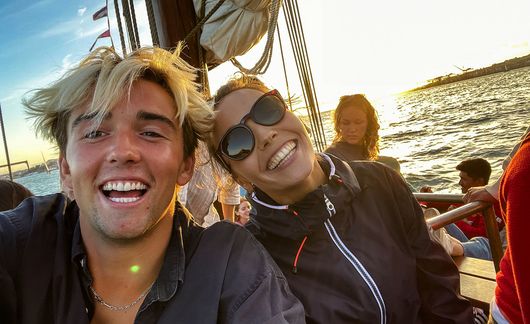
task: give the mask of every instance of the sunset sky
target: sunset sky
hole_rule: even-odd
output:
[[[304,0],[299,3],[308,51],[321,109],[332,109],[340,95],[362,92],[373,98],[382,97],[415,87],[436,76],[459,72],[458,68],[478,68],[518,56],[530,54],[530,0],[469,0],[463,1],[449,0],[437,2],[409,0],[361,1],[341,0]],[[22,97],[28,90],[46,85],[55,80],[84,56],[97,36],[106,30],[106,19],[92,21],[91,15],[106,4],[102,0],[3,0],[0,4],[0,39],[3,44],[0,54],[0,99],[11,161],[29,160],[31,164],[42,162],[41,151],[47,159],[57,156],[52,145],[35,138],[31,124],[25,118],[20,102]],[[276,42],[273,61],[264,79],[268,83],[285,93],[285,83],[278,47]],[[292,92],[301,94],[295,67],[291,58],[284,19],[281,14],[279,22],[284,49],[288,57],[287,72]],[[211,87],[213,91],[237,70],[227,63],[210,72]],[[143,46],[150,44],[145,8],[142,1],[135,1]],[[249,67],[262,52],[260,44],[240,60]],[[111,8],[111,30],[115,45],[120,42]],[[97,45],[110,45],[109,37],[98,41]],[[0,154],[0,164],[6,163],[3,145]]]

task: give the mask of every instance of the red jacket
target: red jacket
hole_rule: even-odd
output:
[[[496,302],[503,313],[511,323],[530,323],[530,257],[528,229],[530,228],[530,212],[528,203],[530,196],[530,138],[527,137],[509,165],[502,179],[499,193],[501,205],[507,228],[508,247],[500,263],[500,270],[497,275]]]

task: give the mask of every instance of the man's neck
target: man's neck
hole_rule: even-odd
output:
[[[107,303],[115,305],[127,305],[140,295],[155,281],[162,266],[167,246],[171,237],[173,222],[173,217],[163,217],[158,224],[141,238],[130,242],[105,240],[90,236],[86,237],[81,226],[81,231],[88,258],[88,266],[93,280],[92,287]]]

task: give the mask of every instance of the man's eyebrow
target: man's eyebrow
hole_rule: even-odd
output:
[[[88,121],[92,120],[97,116],[97,112],[90,112],[92,113],[82,114],[75,118],[72,125],[72,129],[79,125],[81,122],[85,121],[89,120]],[[105,116],[104,120],[105,119],[109,119],[112,115],[110,112]]]
[[[137,118],[141,120],[152,121],[160,121],[166,124],[176,131],[177,130],[174,121],[162,115],[154,113],[143,111],[141,111],[137,113]]]

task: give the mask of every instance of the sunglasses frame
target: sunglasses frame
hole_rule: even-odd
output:
[[[254,149],[255,143],[255,137],[251,129],[245,124],[248,119],[252,120],[256,123],[263,126],[271,126],[276,124],[280,122],[284,117],[287,110],[287,106],[284,100],[281,96],[278,90],[274,89],[260,96],[254,103],[251,108],[249,112],[243,116],[239,123],[230,127],[225,133],[221,139],[218,145],[216,152],[219,158],[227,169],[230,170],[228,165],[223,158],[223,156],[231,160],[239,161],[243,160],[249,156]],[[240,158],[235,158],[225,153],[222,149],[222,144],[230,133],[236,128],[242,128],[248,131],[252,139],[252,146],[249,154],[244,156]],[[260,122],[255,120],[253,114],[259,102],[264,98],[269,96],[275,96],[282,104],[283,108],[283,112],[281,117],[274,123],[269,125],[260,123]]]

